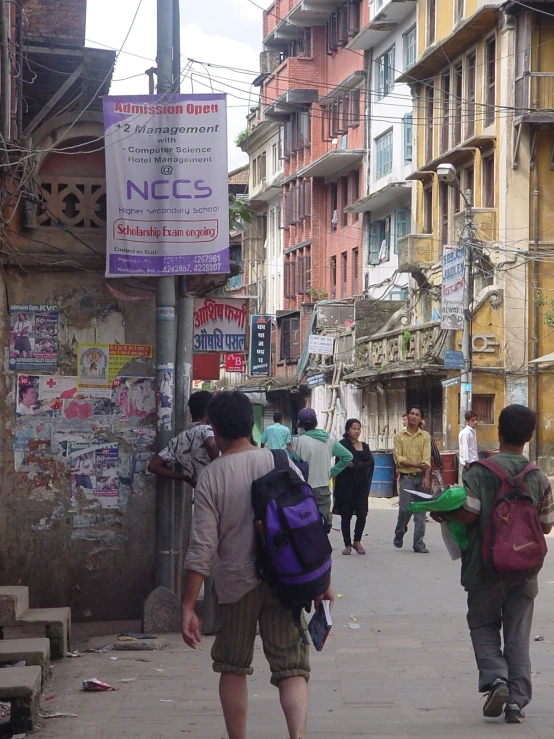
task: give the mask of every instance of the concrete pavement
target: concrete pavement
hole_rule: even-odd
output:
[[[448,739],[554,737],[554,660],[554,541],[550,539],[552,552],[543,571],[533,633],[545,638],[532,644],[535,697],[523,726],[508,726],[501,722],[482,719],[482,700],[477,691],[477,674],[465,619],[465,596],[459,584],[459,563],[451,562],[441,541],[439,526],[430,522],[426,539],[430,555],[413,554],[408,533],[403,551],[394,550],[392,540],[397,509],[388,501],[372,500],[365,545],[368,556],[341,557],[342,543],[339,532],[331,533],[335,551],[334,584],[338,598],[333,614],[334,626],[323,653],[312,652],[311,702],[308,735],[325,739],[344,737],[375,737],[402,739],[409,737],[440,737]],[[178,635],[169,636],[170,648],[160,652],[91,654],[56,664],[45,695],[57,694],[56,698],[43,704],[47,710],[74,713],[78,718],[45,720],[35,736],[39,739],[145,737],[219,739],[226,736],[217,694],[218,677],[212,672],[209,654],[212,638],[207,638],[197,653],[187,649]],[[249,682],[250,705],[248,738],[281,739],[287,735],[275,688],[269,686],[269,670],[258,643],[255,658],[255,673]],[[97,677],[121,688],[117,693],[88,694],[79,690],[82,679]],[[110,643],[109,639],[96,639],[97,643]]]

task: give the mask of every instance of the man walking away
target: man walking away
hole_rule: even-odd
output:
[[[462,509],[451,513],[431,514],[436,521],[450,520],[468,524],[468,546],[463,554],[461,582],[468,594],[468,609],[467,618],[479,673],[479,692],[488,693],[483,709],[484,717],[500,717],[504,711],[506,723],[521,723],[524,718],[523,708],[530,703],[532,695],[531,670],[529,647],[535,598],[538,592],[537,575],[520,582],[491,576],[484,567],[482,548],[490,517],[494,514],[495,498],[502,482],[492,471],[478,464],[473,464],[463,475],[468,498]],[[524,445],[532,438],[537,422],[537,413],[523,405],[512,405],[505,408],[500,415],[498,431],[500,450],[494,459],[511,477],[517,476],[529,463],[523,453]],[[537,510],[543,534],[549,534],[554,523],[554,500],[548,478],[537,469],[526,474],[523,483]],[[516,552],[527,545],[514,541],[512,546]],[[501,644],[501,629],[504,640],[503,651]]]
[[[300,411],[298,418],[298,426],[304,429],[304,433],[294,438],[292,445],[292,458],[307,462],[309,466],[309,473],[308,482],[312,488],[320,512],[324,520],[327,533],[331,531],[333,518],[331,502],[330,477],[336,477],[353,462],[353,454],[324,430],[317,428],[318,419],[315,410],[311,408],[305,408]],[[332,465],[333,457],[338,457],[338,464]]]
[[[397,434],[394,440],[394,460],[399,476],[399,511],[393,544],[397,548],[402,548],[404,535],[407,531],[412,514],[408,510],[409,502],[421,500],[408,491],[412,490],[421,491],[430,489],[431,461],[431,442],[430,435],[419,427],[423,417],[422,409],[418,406],[414,405],[408,409],[407,418],[407,426]],[[429,553],[424,541],[426,527],[426,513],[416,513],[414,517],[414,529],[413,548],[416,553]]]
[[[153,459],[148,468],[149,473],[168,478],[182,480],[195,487],[200,473],[210,462],[219,457],[219,450],[215,441],[213,431],[208,422],[207,407],[213,396],[209,391],[199,391],[190,396],[189,405],[192,421],[188,428],[169,442],[168,446]],[[183,470],[183,474],[170,469],[168,465],[179,462]]]
[[[275,449],[287,450],[288,446],[291,442],[291,434],[289,429],[281,423],[282,419],[282,414],[278,412],[273,415],[274,423],[266,428],[263,433],[261,439],[261,447],[266,447],[270,450],[277,450]]]
[[[466,426],[459,432],[459,455],[460,479],[463,480],[463,474],[468,469],[471,464],[479,459],[476,431],[478,420],[477,414],[472,410],[468,410],[465,414]]]
[[[185,564],[187,571],[182,611],[182,634],[187,645],[193,649],[200,642],[199,623],[194,606],[204,578],[210,574],[212,563],[217,558],[215,569],[215,585],[219,601],[216,614],[216,638],[211,651],[214,671],[221,674],[219,692],[229,739],[245,739],[248,698],[246,676],[251,675],[257,621],[265,655],[271,668],[271,683],[277,686],[291,739],[305,739],[310,669],[308,647],[303,644],[300,633],[294,624],[291,610],[287,609],[273,596],[267,583],[258,581],[255,563],[256,540],[251,492],[252,483],[275,468],[272,452],[251,445],[249,439],[255,421],[252,406],[246,394],[237,391],[217,393],[207,409],[217,443],[223,455],[203,471],[198,480],[190,546]],[[335,601],[331,588],[316,600],[316,608],[323,599]]]

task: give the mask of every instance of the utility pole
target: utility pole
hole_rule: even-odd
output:
[[[464,229],[461,240],[464,250],[464,287],[462,349],[464,360],[464,368],[461,377],[460,412],[460,422],[463,427],[465,413],[471,408],[472,400],[472,324],[471,309],[473,302],[472,246],[472,242],[474,231],[473,208],[473,196],[472,191],[468,189],[464,198],[466,204]]]
[[[175,587],[174,558],[174,488],[173,481],[162,477],[157,477],[156,488],[156,585],[164,587],[173,592]],[[175,304],[176,300],[174,276],[157,277],[156,288],[156,364],[158,377],[166,371],[170,373],[174,382],[176,372]],[[173,76],[173,0],[157,0],[157,46],[158,94],[171,92]],[[161,451],[174,435],[173,416],[170,424],[160,423],[161,393],[158,393],[158,420],[156,438],[156,451]]]

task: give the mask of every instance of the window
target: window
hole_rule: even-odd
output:
[[[337,266],[336,257],[332,257],[330,264],[331,289],[331,297],[332,299],[336,298],[337,274]]]
[[[429,187],[424,190],[423,197],[424,221],[424,230],[426,234],[433,234],[433,192],[432,187]]]
[[[308,249],[305,254],[303,262],[304,278],[304,292],[310,299],[311,293],[311,254]]]
[[[341,274],[342,280],[341,297],[346,298],[348,295],[348,265],[347,254],[345,251],[341,256]]]
[[[355,171],[352,175],[352,202],[355,203],[359,200],[360,196],[360,185],[359,172]],[[359,213],[353,213],[352,216],[353,224],[359,220]]]
[[[394,89],[395,65],[395,47],[393,46],[379,58],[376,61],[376,72],[377,76],[376,83],[376,88],[378,99],[381,99],[388,95]]]
[[[375,152],[376,164],[375,177],[377,180],[391,173],[392,171],[393,149],[393,131],[391,129],[375,140]]]
[[[442,109],[441,142],[441,154],[448,150],[449,146],[450,118],[450,74],[449,72],[441,76],[441,103]]]
[[[267,172],[267,159],[266,152],[262,152],[264,153],[260,156],[259,169],[258,167],[259,174],[259,178],[262,183],[266,180]]]
[[[300,185],[302,194],[301,203],[302,201],[302,206],[300,210],[300,218],[302,221],[311,219],[311,180],[303,180]]]
[[[404,70],[408,69],[415,64],[417,56],[417,31],[416,26],[414,26],[403,35],[404,56]]]
[[[338,185],[336,181],[330,185],[330,224],[333,231],[337,230],[338,222]]]
[[[391,301],[401,301],[405,302],[408,297],[408,290],[405,288],[401,288],[399,289],[391,290],[389,297]]]
[[[495,395],[473,394],[472,399],[472,409],[477,414],[479,423],[482,424],[493,425],[495,421],[494,407]]]
[[[426,117],[425,121],[426,125],[426,161],[429,162],[433,159],[433,152],[434,148],[433,144],[434,132],[434,89],[429,86],[426,93]]]
[[[394,253],[398,255],[398,240],[405,237],[410,234],[411,228],[411,212],[410,208],[404,208],[396,211],[396,225],[395,234]]]
[[[475,187],[475,179],[474,166],[470,166],[465,169],[464,174],[464,194],[466,194],[468,190],[471,191],[472,198],[471,202],[473,202],[473,198]]]
[[[439,191],[441,228],[440,234],[441,240],[441,244],[443,247],[448,244],[449,226],[449,195],[450,187],[448,184],[441,182],[439,187]]]
[[[403,116],[403,132],[404,154],[404,162],[411,162],[413,155],[413,113],[409,113]]]
[[[278,172],[280,168],[279,163],[278,148],[278,144],[274,143],[272,146],[272,175],[274,175]]]
[[[300,340],[300,319],[298,315],[281,319],[281,347],[280,356],[281,360],[291,360],[298,359],[301,353]]]
[[[359,295],[359,250],[355,248],[352,252],[352,269],[353,273],[352,288],[353,288],[352,292],[354,296]]]
[[[464,13],[465,0],[454,0],[454,18],[455,24],[463,19]]]
[[[485,124],[486,126],[490,125],[495,121],[496,100],[496,39],[493,37],[486,42],[486,60],[485,64],[486,84],[485,99],[486,97]]]
[[[336,98],[325,107],[322,112],[322,135],[325,140],[331,140],[343,134],[347,133],[349,128],[353,128],[358,126],[360,122],[360,89],[358,88],[348,92],[341,96]]]
[[[343,4],[339,6],[326,23],[326,46],[328,55],[332,55],[340,48],[346,46],[349,41],[356,36],[360,29],[360,0],[346,0]]]
[[[295,262],[290,259],[285,262],[284,267],[284,296],[287,298],[296,298],[296,291],[295,268]]]
[[[311,120],[310,111],[292,114],[290,118],[285,122],[284,129],[284,150],[283,155],[286,160],[293,154],[303,149],[311,146]]]
[[[428,45],[434,44],[436,39],[436,0],[427,0],[427,41]]]
[[[473,136],[475,132],[476,89],[476,55],[474,53],[467,57],[467,117],[466,138],[469,138]]]
[[[255,188],[258,182],[258,160],[256,157],[252,162],[252,183]]]
[[[349,192],[349,186],[348,177],[342,177],[341,180],[342,197],[341,208],[341,214],[342,226],[344,227],[348,225],[348,213],[344,210],[348,206]]]
[[[454,74],[453,90],[454,98],[453,104],[454,108],[453,144],[455,146],[461,143],[462,131],[462,117],[463,83],[463,68],[461,62],[454,67],[453,75]]]
[[[357,127],[360,122],[360,88],[356,88],[350,92],[351,102],[351,112],[350,127]]]
[[[370,223],[369,265],[378,265],[389,261],[390,257],[390,216],[380,221]]]
[[[494,156],[487,157],[484,157],[482,161],[483,181],[483,207],[488,208],[494,208],[495,204],[495,163]]]

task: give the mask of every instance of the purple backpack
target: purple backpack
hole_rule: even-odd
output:
[[[292,610],[294,621],[307,644],[300,617],[303,608],[309,611],[313,600],[326,591],[330,585],[332,549],[311,488],[290,466],[286,452],[282,450],[272,450],[275,462],[274,469],[252,483],[252,497],[257,535],[257,552],[256,561],[259,578],[268,583],[283,605]]]

